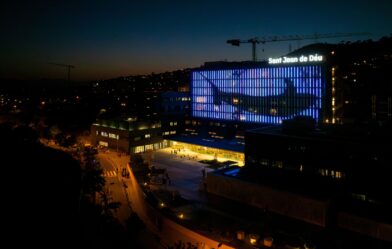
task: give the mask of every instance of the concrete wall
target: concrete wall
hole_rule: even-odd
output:
[[[348,213],[340,212],[338,215],[338,226],[344,229],[352,231],[372,237],[377,239],[384,240],[392,242],[392,225],[356,216]]]
[[[298,219],[313,224],[325,227],[327,218],[327,211],[329,206],[329,202],[314,199],[284,191],[277,190],[273,188],[239,180],[235,178],[212,173],[207,175],[207,191],[213,194],[261,208],[266,208],[270,211],[293,218]]]

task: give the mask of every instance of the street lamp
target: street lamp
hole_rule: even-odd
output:
[[[116,151],[118,154],[118,147],[119,135],[116,135]]]

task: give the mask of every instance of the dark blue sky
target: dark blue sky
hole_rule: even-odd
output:
[[[206,61],[223,60],[248,60],[252,57],[249,43],[237,48],[226,44],[226,40],[236,38],[246,39],[257,36],[286,35],[345,32],[371,32],[373,36],[330,39],[324,41],[333,42],[371,38],[377,39],[392,32],[392,1],[347,1],[339,0],[322,1],[288,0],[274,1],[252,0],[198,1],[188,0],[98,1],[16,1],[4,1],[0,3],[1,50],[0,77],[27,79],[51,78],[56,79],[65,78],[65,68],[48,65],[48,61],[75,65],[72,76],[76,80],[102,79],[126,75],[164,71],[197,66]],[[288,52],[289,43],[271,43],[264,46],[264,52],[259,48],[259,57],[279,56]],[[293,48],[314,42],[310,40],[290,43]]]

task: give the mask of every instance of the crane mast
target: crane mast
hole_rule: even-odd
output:
[[[67,80],[69,84],[70,81],[70,77],[71,69],[75,68],[75,66],[67,64],[53,63],[48,63],[48,64],[62,67],[66,67],[67,71]]]

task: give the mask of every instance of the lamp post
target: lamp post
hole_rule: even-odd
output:
[[[116,151],[118,154],[118,147],[119,135],[116,135]]]

